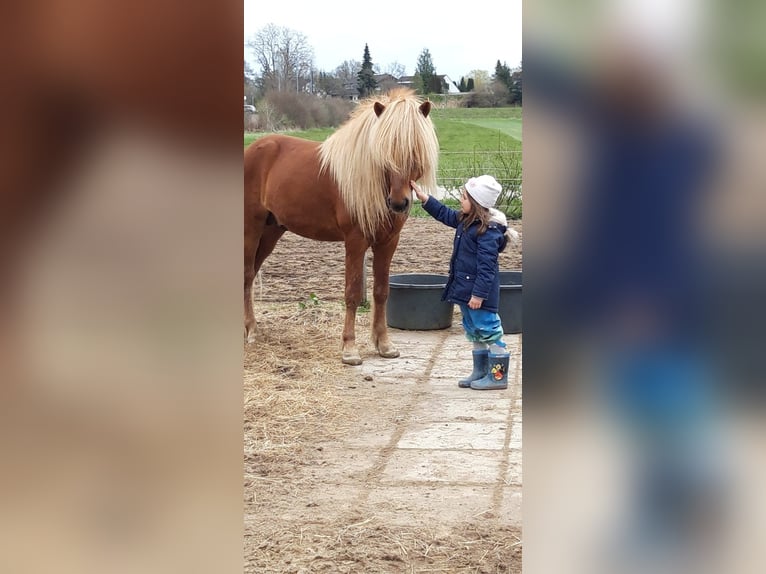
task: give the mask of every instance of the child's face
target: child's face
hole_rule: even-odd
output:
[[[471,209],[471,202],[464,186],[460,188],[461,192],[460,203],[462,213],[468,213]]]

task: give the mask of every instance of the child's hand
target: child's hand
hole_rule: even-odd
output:
[[[483,299],[475,296],[472,296],[468,304],[469,308],[474,309],[480,309],[483,303]]]
[[[429,195],[424,193],[415,181],[410,181],[410,186],[413,191],[417,197],[421,202],[421,203],[425,203],[428,199]]]

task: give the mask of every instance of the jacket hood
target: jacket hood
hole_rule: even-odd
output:
[[[511,242],[516,246],[519,242],[519,236],[518,232],[511,228],[508,224],[506,215],[501,211],[494,208],[489,208],[490,216],[490,221],[500,224],[506,228],[504,232],[507,242]]]
[[[490,216],[490,221],[496,222],[506,227],[508,227],[507,217],[504,213],[497,209],[493,208],[489,208]]]

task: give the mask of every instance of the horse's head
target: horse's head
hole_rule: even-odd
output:
[[[390,174],[387,176],[386,189],[386,204],[391,211],[398,214],[408,212],[411,206],[411,196],[412,194],[408,178],[399,174]]]
[[[431,102],[420,100],[412,90],[401,88],[377,99],[367,99],[359,104],[346,122],[320,145],[319,152],[321,169],[330,171],[346,209],[366,237],[373,238],[381,226],[389,225],[391,215],[406,214],[412,205],[412,196],[409,184],[410,180],[419,181],[428,189],[435,189],[439,147],[434,127],[429,117]]]
[[[401,173],[389,171],[386,176],[386,204],[391,211],[398,214],[407,213],[411,206],[411,202],[412,192],[410,186],[410,181],[418,181],[423,175],[419,167],[413,165],[419,162],[414,162],[410,169],[410,173]],[[431,107],[430,101],[426,101],[418,106],[418,110],[422,114],[424,118],[428,117]],[[374,112],[377,117],[381,117],[387,106],[380,102],[375,102],[373,106]]]

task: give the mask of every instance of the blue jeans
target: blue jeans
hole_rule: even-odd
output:
[[[501,320],[498,313],[489,311],[482,309],[472,309],[466,304],[459,304],[462,315],[462,324],[464,328],[467,339],[472,342],[477,342],[490,344],[499,342],[503,336],[503,330]]]

